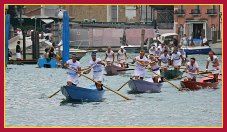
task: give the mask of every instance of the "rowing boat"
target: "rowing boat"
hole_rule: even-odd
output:
[[[189,88],[191,90],[196,90],[204,88],[215,89],[217,89],[217,87],[219,83],[219,81],[217,82],[212,82],[213,78],[207,77],[202,78],[200,81],[191,81],[185,80],[181,81],[181,86],[184,88]]]
[[[173,79],[182,78],[183,72],[178,70],[168,70],[164,72],[162,70],[161,72],[161,76],[169,80],[169,79]]]
[[[67,100],[79,101],[94,102],[98,102],[103,100],[103,95],[105,91],[105,89],[100,91],[96,89],[96,86],[94,85],[92,85],[88,88],[79,87],[75,85],[71,85],[73,86],[62,86],[61,89],[62,94],[66,97]]]
[[[161,92],[161,88],[163,84],[159,83],[154,83],[142,80],[129,79],[131,80],[128,83],[128,85],[131,90],[130,92],[137,93],[159,93]]]

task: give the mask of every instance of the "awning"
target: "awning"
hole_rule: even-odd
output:
[[[40,19],[47,24],[54,22],[54,20],[52,19]]]

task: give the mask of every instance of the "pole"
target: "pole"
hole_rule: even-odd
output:
[[[23,40],[23,60],[26,60],[26,34],[24,30],[22,30]]]
[[[9,39],[8,41],[9,36],[10,22],[10,15],[8,14],[6,14],[6,20],[5,18],[6,22],[6,23],[5,27],[6,25],[5,30],[5,66],[7,66],[8,62],[8,47]]]
[[[146,7],[146,21],[144,22],[147,22],[147,4]]]
[[[142,29],[141,32],[141,50],[145,49],[144,48],[144,41],[145,29]]]
[[[35,32],[36,30],[36,22],[37,18],[35,16]]]

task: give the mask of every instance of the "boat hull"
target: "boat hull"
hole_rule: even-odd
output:
[[[45,58],[39,58],[37,62],[39,68],[44,68],[42,67],[51,68],[57,68],[57,60],[53,59],[49,60]]]
[[[121,67],[114,64],[112,65],[107,65],[105,68],[105,72],[106,70],[107,75],[113,75],[122,74],[126,72],[124,71],[126,68]]]
[[[75,86],[62,86],[61,89],[62,94],[66,97],[67,100],[80,101],[94,102],[98,102],[103,100],[103,95],[105,91],[106,90],[97,91],[99,90],[97,90],[95,85],[91,85],[93,86],[90,86],[90,88],[86,88]]]
[[[170,79],[175,79],[182,78],[183,72],[178,70],[168,70],[165,72],[161,72],[161,76],[169,80]]]
[[[128,85],[131,90],[131,92],[138,93],[159,93],[161,92],[161,88],[163,84],[159,83],[152,83],[147,81],[141,80],[137,80],[131,79],[128,83]]]

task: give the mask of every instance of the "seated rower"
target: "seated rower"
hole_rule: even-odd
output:
[[[196,61],[195,62],[195,58],[191,58],[190,60],[191,61],[187,63],[185,70],[187,74],[187,77],[189,81],[196,81],[197,74],[199,73],[199,67]]]
[[[144,50],[141,50],[140,53],[140,55],[134,58],[132,64],[136,63],[135,64],[135,66],[134,75],[135,79],[139,79],[143,80],[143,79],[145,75],[145,71],[146,73],[145,69],[148,64],[148,61],[145,55],[145,54]]]
[[[72,59],[68,60],[64,65],[64,67],[70,68],[69,69],[67,73],[68,75],[67,84],[68,86],[73,85],[77,85],[79,82],[78,77],[79,79],[78,74],[79,73],[80,75],[81,68],[80,63],[81,62],[77,61],[76,56],[76,54],[73,54],[72,57]]]

